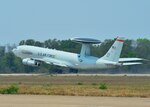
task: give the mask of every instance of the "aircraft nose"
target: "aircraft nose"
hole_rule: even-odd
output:
[[[12,51],[16,56],[16,53],[17,49],[13,49]]]

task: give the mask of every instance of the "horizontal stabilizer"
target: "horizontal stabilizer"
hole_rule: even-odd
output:
[[[116,62],[105,60],[103,60],[103,63],[107,65],[109,65],[120,66],[123,64],[121,63]],[[96,62],[99,63],[99,60]]]
[[[110,61],[104,60],[102,61],[107,65],[120,66],[132,65],[136,65],[143,64],[142,62],[130,62],[118,63]],[[98,60],[97,63],[99,63]]]
[[[122,63],[123,66],[131,65],[135,65],[144,64],[140,62],[129,62],[127,63]]]
[[[146,59],[138,58],[119,58],[119,62],[132,61],[141,61]]]

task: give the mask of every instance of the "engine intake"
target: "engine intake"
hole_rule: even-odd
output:
[[[36,66],[40,66],[40,62],[34,60],[29,58],[25,58],[27,59],[23,59],[22,62],[24,65],[34,66],[38,67]]]

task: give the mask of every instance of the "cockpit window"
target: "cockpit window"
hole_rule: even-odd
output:
[[[17,47],[16,47],[12,49],[17,49]]]

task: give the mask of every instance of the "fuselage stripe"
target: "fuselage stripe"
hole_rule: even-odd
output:
[[[115,40],[119,42],[124,42],[124,40],[119,39]]]

